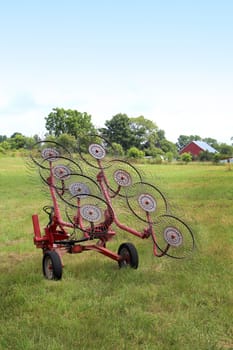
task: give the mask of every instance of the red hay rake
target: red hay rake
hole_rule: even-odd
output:
[[[140,172],[135,167],[125,160],[108,157],[113,154],[113,148],[106,140],[96,135],[89,135],[79,142],[78,152],[79,158],[75,161],[68,149],[54,141],[44,141],[36,143],[32,149],[30,157],[33,163],[38,168],[39,174],[43,182],[49,189],[53,205],[42,208],[48,215],[49,221],[42,235],[37,213],[32,217],[34,232],[34,243],[37,248],[41,248],[43,253],[42,266],[44,275],[48,280],[61,280],[63,267],[62,256],[66,253],[80,253],[91,250],[104,255],[116,261],[120,267],[129,266],[135,269],[138,267],[138,254],[134,245],[130,242],[122,243],[116,253],[106,248],[107,244],[116,234],[115,228],[129,233],[142,239],[151,239],[153,247],[153,254],[157,257],[167,256],[178,259],[184,258],[191,253],[194,248],[194,238],[191,230],[185,222],[171,214],[168,203],[164,195],[158,188],[151,184],[143,181]],[[117,213],[116,200],[125,211],[131,213],[143,225],[143,229],[135,229],[123,223]]]

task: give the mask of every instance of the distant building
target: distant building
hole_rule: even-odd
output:
[[[228,159],[224,159],[220,160],[220,163],[233,163],[233,158],[226,158]]]
[[[206,143],[207,142],[201,141],[192,141],[180,150],[179,154],[188,153],[195,157],[199,156],[200,153],[206,151],[210,152],[211,153],[217,153],[218,151]]]

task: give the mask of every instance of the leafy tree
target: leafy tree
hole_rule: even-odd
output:
[[[150,153],[154,148],[160,148],[160,142],[159,137],[157,132],[152,132],[148,137],[147,141],[144,145],[144,149],[146,153]]]
[[[217,149],[221,155],[222,159],[231,158],[233,155],[233,148],[232,146],[225,143],[221,143],[221,144],[217,146],[219,147]]]
[[[25,143],[24,148],[28,149],[32,149],[31,148],[36,142],[38,142],[37,137],[35,140],[35,137],[25,137]]]
[[[19,135],[22,135],[23,137],[22,133],[18,132],[14,132],[10,137],[12,140],[15,136]]]
[[[124,150],[128,150],[133,144],[134,146],[134,138],[131,131],[130,126],[130,121],[129,117],[125,114],[118,114],[114,116],[113,116],[111,120],[107,120],[105,123],[106,128],[103,128],[99,129],[100,133],[104,137],[112,143],[116,143],[120,144],[123,148]]]
[[[8,142],[10,144],[10,148],[13,149],[27,149],[31,148],[32,145],[35,144],[36,141],[34,137],[28,137],[23,135],[23,134],[16,132],[5,142]]]
[[[76,147],[77,149],[77,143],[75,137],[71,135],[67,134],[63,133],[65,134],[61,134],[57,139],[57,142],[63,146],[67,149],[71,151],[75,150]]]
[[[102,136],[109,140],[116,143],[120,144],[126,153],[131,147],[135,147],[138,149],[143,151],[146,155],[154,157],[158,155],[163,155],[168,152],[172,152],[174,157],[176,157],[177,153],[176,147],[173,143],[166,140],[164,131],[158,128],[156,124],[152,121],[141,116],[134,118],[130,118],[125,114],[117,114],[110,120],[106,121],[105,125],[106,127],[99,130]]]
[[[198,159],[201,161],[209,161],[213,160],[214,153],[212,153],[207,151],[203,151],[199,153]]]
[[[0,135],[0,143],[1,143],[7,140],[7,136],[5,135]]]
[[[154,132],[149,135],[148,141],[145,146],[144,151],[145,151],[147,155],[154,157],[161,155],[165,156],[165,154],[169,152],[173,154],[172,158],[178,157],[177,156],[177,148],[175,144],[169,141],[165,138],[165,133],[163,130],[159,129],[156,133]]]
[[[1,142],[1,149],[5,151],[10,149],[11,148],[11,144],[10,144],[9,140],[4,140],[6,141]]]
[[[200,141],[201,139],[201,137],[197,135],[193,136],[195,135],[185,136],[187,135],[180,135],[178,139],[178,143],[177,141],[176,145],[178,149],[179,152],[182,148],[183,148],[188,144],[193,141]]]
[[[148,119],[145,119],[144,116],[140,116],[135,118],[130,118],[130,127],[134,141],[134,146],[140,149],[144,149],[147,144],[147,148],[149,146],[153,139],[154,143],[158,138],[157,135],[158,129],[157,125],[152,121]]]
[[[166,153],[171,152],[175,158],[177,155],[177,149],[175,144],[169,141],[164,138],[160,142],[160,146],[163,152]]]
[[[154,146],[159,143],[160,135],[159,137],[158,130],[159,132],[157,125],[152,121],[141,116],[133,118],[129,118],[126,114],[118,114],[114,116],[113,115],[112,119],[105,122],[105,128],[100,129],[101,134],[105,137],[112,142],[120,143],[123,148],[126,152],[130,147],[136,147],[139,149],[144,150]]]
[[[41,141],[42,141],[40,137],[38,136],[40,135],[35,134],[33,137],[35,143]]]
[[[164,153],[162,149],[154,146],[153,144],[150,148],[145,149],[145,152],[146,156],[150,156],[154,158],[155,158],[159,156],[164,155]]]
[[[49,133],[49,135],[53,135],[58,138],[62,134],[69,134],[77,138],[82,135],[83,136],[89,133],[95,133],[95,128],[91,121],[91,115],[88,115],[86,112],[82,113],[75,110],[70,109],[66,110],[62,108],[54,108],[52,112],[45,118],[46,122],[45,126]]]
[[[217,140],[209,137],[207,138],[202,139],[202,141],[204,141],[212,147],[216,149],[217,149],[218,145],[218,144]]]
[[[16,132],[11,136],[9,141],[12,149],[16,149],[25,148],[26,144],[27,141],[25,136],[20,133]]]
[[[57,139],[54,135],[51,135],[47,134],[45,138],[45,141],[55,141],[56,143]]]
[[[161,145],[164,140],[166,140],[165,135],[165,131],[161,129],[160,129],[156,132],[156,136],[155,143],[156,147],[161,148]]]
[[[118,156],[122,156],[124,155],[124,151],[121,145],[117,143],[113,142],[115,143],[112,143],[112,148],[113,146],[114,151],[117,155]]]
[[[214,153],[213,158],[213,162],[215,163],[219,163],[221,159],[221,154],[219,153]]]

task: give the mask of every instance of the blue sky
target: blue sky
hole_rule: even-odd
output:
[[[45,132],[45,117],[56,107],[70,108],[91,114],[93,125],[100,127],[117,113],[125,113],[130,117],[142,116],[155,122],[159,128],[164,130],[167,139],[175,143],[180,135],[196,135],[215,138],[219,142],[231,143],[233,132],[233,1],[228,0],[69,0],[0,0],[0,43],[1,47],[0,72],[0,134],[10,136],[16,131],[30,137],[36,134],[43,136]]]

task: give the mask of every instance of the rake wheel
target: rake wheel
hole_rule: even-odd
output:
[[[167,214],[165,215],[161,215],[153,226],[154,232],[156,233],[152,237],[154,243],[161,252],[166,255],[172,258],[181,259],[188,257],[192,252],[195,246],[194,237],[191,228],[183,221],[179,218],[172,215]]]
[[[34,164],[38,165],[37,166],[49,169],[49,164],[53,162],[57,162],[60,158],[63,158],[71,160],[72,158],[71,152],[66,148],[62,145],[54,141],[40,141],[36,143],[35,143],[32,148],[30,153],[30,157]]]
[[[119,195],[122,197],[126,197],[126,193],[127,189],[137,182],[141,182],[142,178],[140,173],[133,165],[128,162],[124,160],[116,159],[109,161],[109,166],[105,170],[106,185],[110,191],[112,197],[116,197],[114,196]]]
[[[162,192],[157,188],[150,183],[142,182],[138,182],[133,185],[127,189],[126,193],[126,197],[127,203],[130,209],[135,216],[141,220],[146,223],[155,223],[158,217],[167,213],[169,209],[167,200]]]
[[[59,186],[56,186],[57,193],[62,200],[67,204],[71,206],[75,206],[76,207],[75,199],[81,198],[83,199],[87,195],[93,195],[100,196],[101,192],[98,183],[90,177],[82,174],[78,174],[72,173],[74,174],[70,174],[69,178],[65,181],[59,183]]]
[[[82,160],[90,166],[97,169],[100,169],[100,165],[99,162],[101,162],[101,168],[104,169],[109,166],[106,161],[106,158],[105,160],[107,154],[114,155],[115,152],[113,147],[109,141],[108,141],[104,138],[98,135],[92,134],[90,135],[85,135],[85,137],[79,139],[78,142],[78,151]]]
[[[114,213],[112,208],[108,204],[105,200],[95,195],[84,193],[86,194],[80,194],[77,196],[70,197],[69,204],[66,208],[66,215],[69,221],[69,222],[73,224],[75,228],[80,230],[91,237],[97,237],[102,234],[106,234],[110,225],[112,224],[114,217]]]

